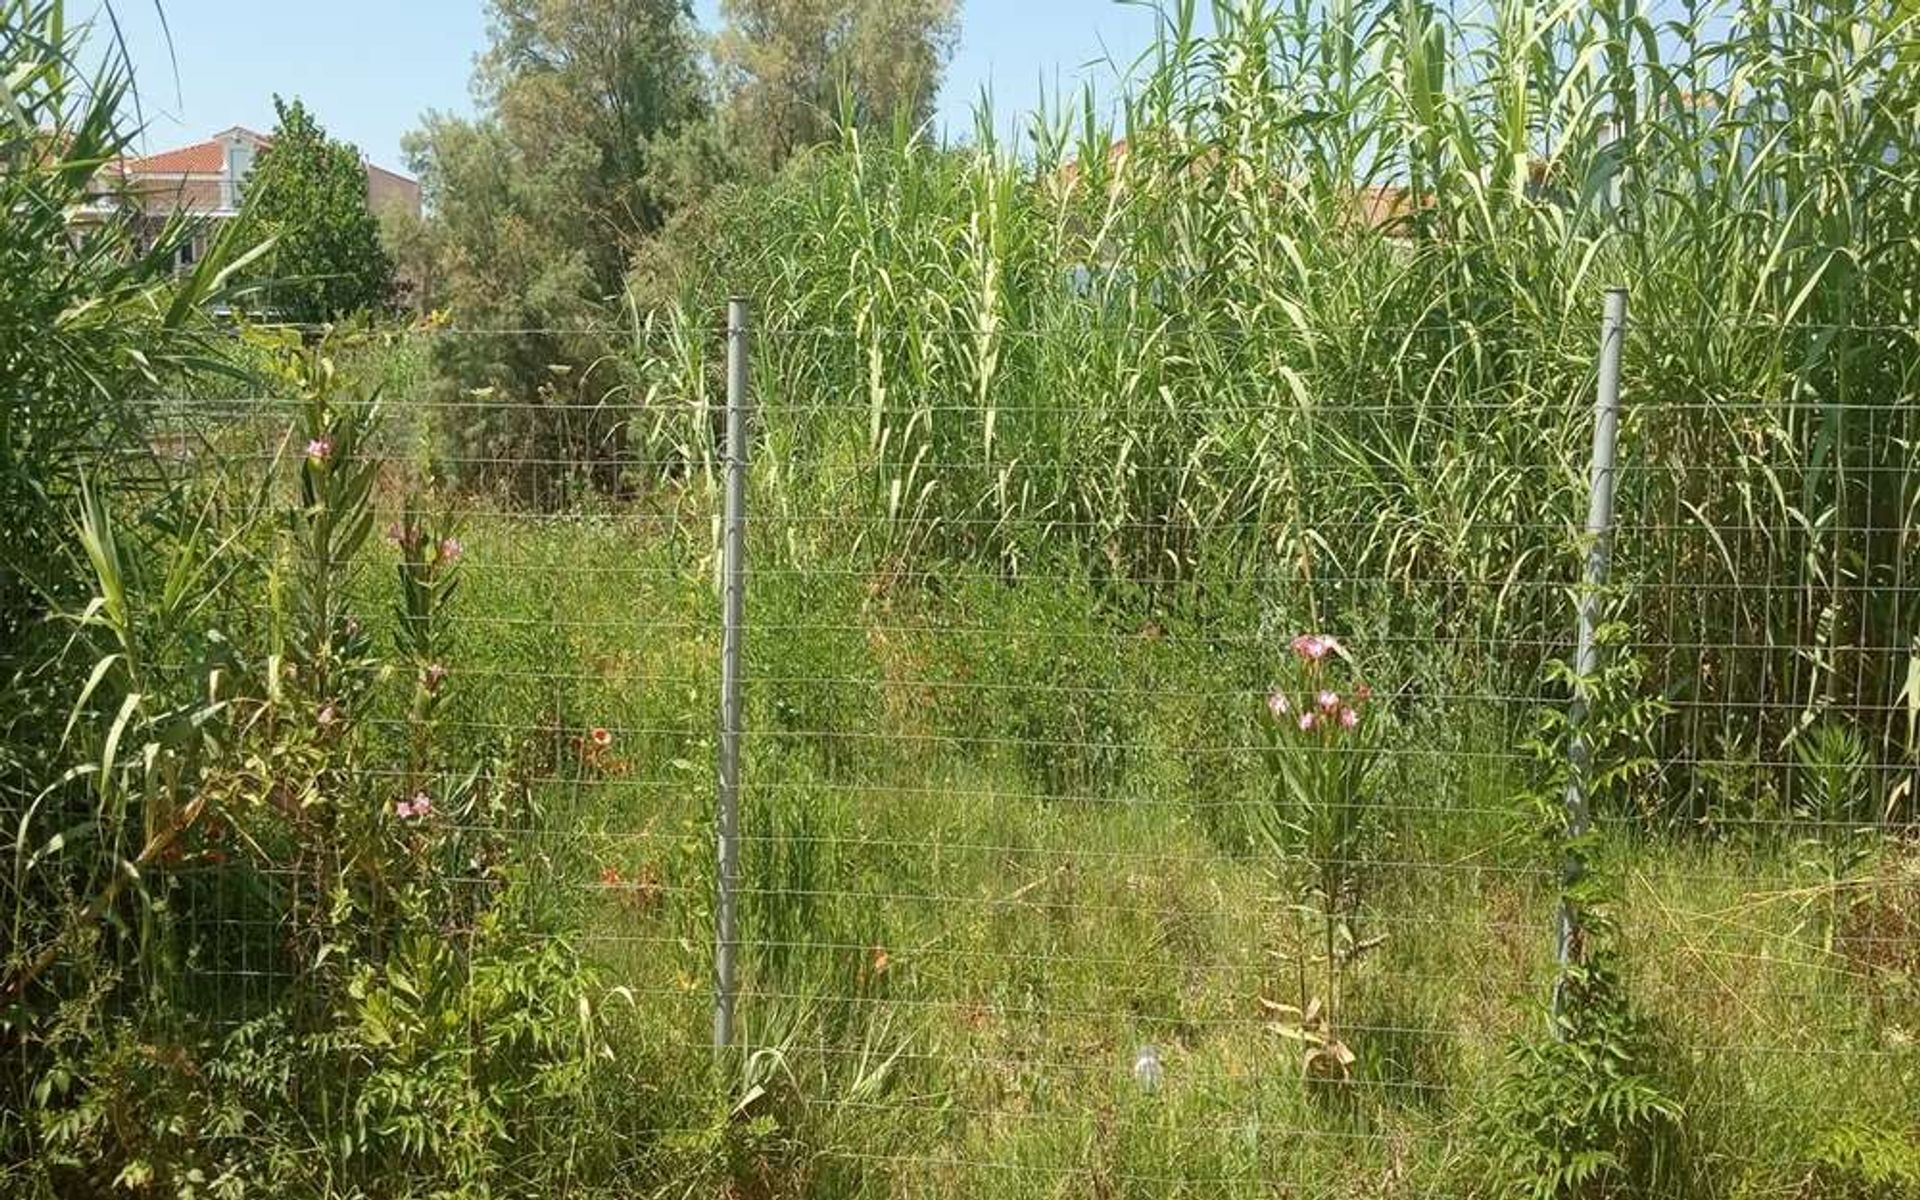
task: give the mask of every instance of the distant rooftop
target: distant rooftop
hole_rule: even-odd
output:
[[[273,138],[242,126],[236,126],[215,134],[207,140],[145,156],[122,159],[118,166],[121,173],[131,176],[219,175],[225,171],[227,143],[235,140],[251,142],[258,150],[270,146]],[[416,182],[410,177],[375,164],[363,156],[363,164],[371,171],[410,184]]]
[[[208,140],[146,156],[122,160],[121,169],[125,174],[148,175],[218,174],[225,169],[225,141],[238,139],[250,141],[260,148],[272,144],[269,137],[243,127],[237,126],[216,134]]]

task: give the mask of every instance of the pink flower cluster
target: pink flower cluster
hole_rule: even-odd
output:
[[[323,435],[309,441],[306,446],[306,457],[315,462],[323,463],[331,459],[335,446],[333,440],[328,436]]]
[[[1302,634],[1291,639],[1291,649],[1304,666],[1309,693],[1298,701],[1280,686],[1273,688],[1266,699],[1269,712],[1275,721],[1290,720],[1303,734],[1336,729],[1348,731],[1356,730],[1361,722],[1361,709],[1371,697],[1371,691],[1364,683],[1355,690],[1350,700],[1322,682],[1322,668],[1328,655],[1342,652],[1338,639],[1323,634]]]
[[[428,816],[432,810],[432,801],[424,791],[420,791],[410,800],[402,800],[396,803],[395,809],[396,815],[403,819],[416,819]]]
[[[1305,662],[1316,664],[1320,662],[1330,653],[1335,651],[1339,648],[1337,640],[1327,636],[1316,634],[1301,634],[1292,639],[1291,648],[1296,655]]]

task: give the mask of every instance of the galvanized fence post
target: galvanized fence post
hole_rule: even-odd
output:
[[[1596,637],[1602,590],[1609,577],[1615,486],[1622,344],[1626,330],[1627,292],[1616,287],[1606,292],[1601,334],[1591,462],[1589,510],[1586,528],[1588,547],[1583,583],[1577,601],[1576,679],[1589,680],[1598,669]],[[1590,825],[1589,795],[1590,750],[1583,732],[1588,710],[1584,686],[1576,686],[1570,707],[1569,772],[1565,809],[1569,847],[1563,868],[1563,889],[1557,912],[1556,947],[1559,972],[1553,995],[1553,1012],[1559,1017],[1566,981],[1576,953],[1577,917],[1567,890],[1581,879],[1585,865],[1575,843],[1585,835]]]
[[[739,854],[740,743],[742,730],[741,667],[745,589],[745,512],[750,404],[748,393],[749,312],[746,300],[734,297],[728,304],[726,441],[722,557],[723,634],[720,712],[719,716],[714,1027],[715,1048],[724,1049],[733,1045],[736,978],[736,915]]]

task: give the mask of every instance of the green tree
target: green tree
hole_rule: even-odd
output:
[[[273,137],[243,185],[240,223],[251,237],[273,240],[261,270],[261,303],[280,316],[299,322],[322,322],[387,303],[393,287],[393,263],[381,245],[378,223],[368,204],[366,168],[356,148],[330,138],[299,99],[289,103],[275,97],[277,119]]]
[[[492,332],[446,336],[435,347],[439,386],[447,395],[487,388],[502,404],[482,410],[450,410],[444,440],[457,474],[474,483],[496,475],[531,500],[548,494],[558,460],[598,462],[618,450],[618,438],[594,421],[568,422],[618,383],[601,366],[609,356],[604,331],[633,253],[670,215],[685,154],[680,141],[702,127],[709,107],[698,59],[699,35],[682,0],[492,0],[490,42],[475,76],[482,112],[472,120],[431,113],[408,141],[409,162],[419,176],[433,228],[416,242],[433,247],[432,302],[450,310],[459,326]],[[565,402],[557,415],[535,411],[549,401]]]
[[[958,0],[720,0],[725,25],[715,47],[732,128],[758,166],[775,169],[796,150],[831,138],[839,121],[848,117],[861,128],[884,127],[902,119],[916,126],[928,120],[958,33]]]
[[[704,80],[698,65],[699,36],[684,0],[493,0],[490,45],[481,59],[476,83],[506,141],[509,165],[530,189],[526,198],[541,205],[526,214],[583,254],[603,296],[615,293],[632,245],[658,228],[673,204],[656,175],[661,148],[707,112]]]

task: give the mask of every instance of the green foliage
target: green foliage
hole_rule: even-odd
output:
[[[153,400],[190,370],[219,367],[205,334],[204,308],[225,296],[224,273],[232,263],[231,240],[224,237],[184,276],[174,272],[180,250],[203,231],[193,222],[177,218],[151,230],[103,181],[100,172],[131,149],[133,132],[121,115],[130,90],[130,70],[117,45],[88,47],[84,27],[68,24],[62,0],[5,0],[0,6],[0,203],[7,216],[0,233],[0,440],[0,557],[0,670],[9,688],[33,686],[21,680],[30,629],[53,607],[72,600],[84,569],[66,550],[66,522],[83,474],[105,462],[137,468]],[[0,714],[0,742],[33,742],[32,731],[13,729],[23,710]],[[0,748],[0,777],[27,749]]]
[[[1544,679],[1567,697],[1567,703],[1540,706],[1536,734],[1527,744],[1538,774],[1531,796],[1542,826],[1556,841],[1567,833],[1569,787],[1577,786],[1587,813],[1657,824],[1663,815],[1655,803],[1659,762],[1655,733],[1672,708],[1665,698],[1647,691],[1645,662],[1633,649],[1633,632],[1623,620],[1602,620],[1592,632],[1597,669],[1590,675],[1581,675],[1577,664],[1554,658],[1544,665]]]
[[[1808,829],[1901,811],[1872,791],[1913,749],[1898,654],[1911,640],[1913,218],[1910,29],[1881,5],[1840,13],[1791,1],[1662,25],[1623,11],[1499,6],[1483,28],[1417,4],[1221,5],[1212,35],[1178,2],[1117,121],[1044,114],[1031,156],[982,139],[952,151],[840,109],[849,134],[763,180],[705,190],[739,164],[697,116],[607,135],[607,112],[647,125],[679,59],[665,5],[505,3],[480,120],[435,123],[428,183],[445,223],[415,231],[456,323],[429,322],[441,404],[419,405],[422,342],[259,352],[283,369],[244,393],[292,399],[297,422],[256,449],[257,418],[195,442],[192,477],[168,460],[63,493],[88,587],[57,605],[72,653],[33,681],[49,713],[16,717],[57,766],[8,775],[0,1189],[5,1195],[680,1196],[1471,1194],[1736,1197],[1900,1194],[1916,1111],[1909,878],[1876,880],[1827,948],[1804,936],[1800,863],[1767,838],[1677,838],[1705,811],[1752,818],[1773,795]],[[717,298],[742,287],[757,300],[740,1053],[709,1052]],[[1601,278],[1634,283],[1617,580],[1594,675],[1538,664],[1565,643],[1582,546],[1594,293]],[[1395,687],[1347,742],[1281,725],[1259,703],[1279,622],[1341,631]],[[1596,818],[1574,861],[1633,853],[1621,897],[1594,870],[1567,881],[1575,956],[1549,1037],[1515,1039],[1550,978],[1551,874],[1513,833],[1516,789],[1529,787],[1559,855],[1575,731]],[[1383,227],[1353,214],[1384,178],[1423,197]],[[443,461],[416,475],[383,454],[426,438]],[[665,200],[704,176],[697,212]]]
[[[1619,513],[1640,531],[1617,546],[1616,578],[1646,582],[1620,616],[1648,638],[1643,683],[1683,712],[1720,712],[1711,724],[1658,716],[1645,741],[1665,765],[1632,800],[1647,820],[1694,827],[1708,811],[1730,812],[1729,746],[1769,761],[1810,709],[1846,712],[1879,759],[1900,753],[1908,735],[1900,648],[1912,640],[1914,545],[1891,534],[1915,511],[1915,256],[1909,235],[1917,181],[1910,18],[1886,3],[1844,16],[1810,3],[1704,9],[1676,21],[1589,7],[1496,6],[1476,15],[1379,0],[1315,17],[1267,1],[1221,5],[1207,34],[1193,4],[1168,5],[1160,38],[1111,121],[1092,100],[1037,116],[1033,153],[997,142],[990,111],[967,146],[855,130],[764,184],[728,189],[646,262],[677,262],[684,313],[714,313],[733,291],[757,301],[756,362],[776,390],[789,505],[838,512],[853,495],[867,532],[929,572],[960,560],[1012,575],[1087,570],[1135,620],[1202,614],[1230,588],[1285,590],[1304,612],[1361,613],[1396,645],[1444,634],[1483,690],[1511,694],[1537,679],[1539,653],[1572,625],[1558,582],[1577,577],[1587,493],[1594,332],[1603,285],[1631,284]],[[711,443],[699,408],[668,406],[678,432],[648,446]]]
[[[263,149],[243,185],[239,225],[249,240],[271,243],[252,277],[259,286],[259,303],[278,318],[311,325],[382,308],[392,297],[394,266],[381,241],[379,224],[369,207],[366,167],[354,146],[331,139],[298,98],[289,103],[275,96],[276,122],[270,145]]]
[[[74,615],[75,644],[95,661],[73,704],[65,748],[76,764],[41,793],[19,823],[12,927],[21,938],[6,964],[7,1027],[28,1063],[32,1089],[10,1097],[5,1159],[35,1195],[123,1188],[190,1195],[260,1188],[324,1195],[333,1187],[395,1196],[445,1192],[565,1168],[576,1151],[543,1138],[533,1115],[584,1103],[600,1041],[595,977],[524,889],[537,873],[506,832],[536,828],[542,819],[518,746],[456,747],[440,737],[437,712],[455,674],[445,663],[463,549],[446,524],[409,505],[391,533],[399,551],[394,662],[384,659],[356,610],[354,578],[372,543],[377,402],[344,383],[325,354],[284,347],[279,380],[301,398],[288,461],[271,464],[267,479],[292,491],[267,546],[258,520],[222,530],[219,509],[165,543],[164,558],[124,541],[110,505],[88,492],[79,537],[96,577],[97,597]],[[228,588],[267,600],[264,622],[247,622],[252,606],[217,602]]]
[[[1862,1125],[1847,1125],[1834,1129],[1818,1140],[1813,1152],[1814,1171],[1807,1194],[1820,1200],[1866,1200],[1870,1197],[1900,1197],[1920,1195],[1920,1147],[1910,1138],[1888,1130]]]
[[[697,38],[682,0],[490,0],[490,44],[479,63],[476,82],[488,112],[477,128],[496,131],[506,142],[502,166],[533,202],[517,211],[570,254],[580,256],[596,289],[589,298],[600,301],[617,293],[627,254],[639,238],[659,227],[673,199],[658,193],[653,145],[703,114],[704,96],[696,64]],[[430,162],[438,145],[429,137],[421,145]]]
[[[1541,776],[1531,799],[1551,846],[1561,857],[1560,928],[1562,961],[1554,988],[1549,1037],[1521,1039],[1507,1053],[1507,1072],[1481,1114],[1481,1148],[1504,1194],[1534,1200],[1580,1200],[1587,1197],[1653,1197],[1671,1194],[1682,1169],[1684,1112],[1670,1070],[1672,1056],[1628,996],[1616,966],[1613,876],[1597,859],[1607,842],[1597,830],[1605,818],[1645,818],[1631,803],[1655,764],[1647,742],[1666,703],[1643,692],[1643,669],[1624,623],[1609,621],[1593,630],[1597,669],[1584,675],[1571,663],[1549,662],[1546,674],[1566,687],[1570,704],[1542,709],[1542,733],[1530,746]]]
[[[860,768],[888,757],[879,719],[884,696],[883,682],[869,638],[870,619],[863,582],[849,573],[773,591],[755,615],[755,623],[765,630],[756,653],[769,670],[764,702],[756,714],[779,751],[810,754],[832,778],[856,778]]]
[[[432,113],[406,143],[432,222],[402,240],[428,265],[426,305],[450,310],[471,332],[445,338],[435,346],[436,400],[465,405],[444,429],[443,459],[451,480],[469,486],[503,485],[525,501],[554,506],[585,489],[615,490],[621,481],[605,467],[624,452],[628,434],[610,404],[633,381],[609,354],[618,341],[618,298],[631,254],[665,219],[673,204],[657,174],[671,169],[673,141],[705,112],[693,26],[681,0],[495,0],[490,41],[475,78],[483,109],[475,120]]]
[[[1129,770],[1140,763],[1143,728],[1139,699],[1142,663],[1123,638],[1099,632],[1104,622],[1085,619],[1097,602],[1082,581],[1060,581],[1050,586],[1007,587],[990,579],[979,579],[964,597],[968,610],[993,620],[1001,632],[974,665],[969,682],[982,690],[987,711],[964,727],[975,731],[972,749],[987,756],[1012,754],[1035,789],[1052,797],[1099,805],[1123,798]]]
[[[1631,1009],[1614,968],[1597,952],[1570,970],[1550,1037],[1520,1041],[1508,1054],[1508,1070],[1482,1114],[1482,1148],[1502,1194],[1528,1200],[1582,1200],[1595,1197],[1656,1197],[1673,1195],[1683,1152],[1683,1111],[1663,1070],[1664,1052],[1648,1023]]]
[[[798,150],[833,141],[841,127],[889,132],[896,124],[916,129],[930,118],[945,66],[958,39],[958,4],[949,0],[721,0],[720,13],[724,23],[715,48],[723,90],[727,93],[726,128],[743,141],[746,158],[763,170],[778,168]]]
[[[1815,878],[1815,892],[1805,900],[1811,923],[1819,929],[1823,945],[1831,950],[1854,897],[1850,885],[1874,852],[1874,826],[1877,815],[1873,810],[1869,758],[1858,734],[1849,726],[1829,721],[1806,730],[1794,744],[1799,783],[1796,815],[1801,823],[1799,844],[1804,865]]]

